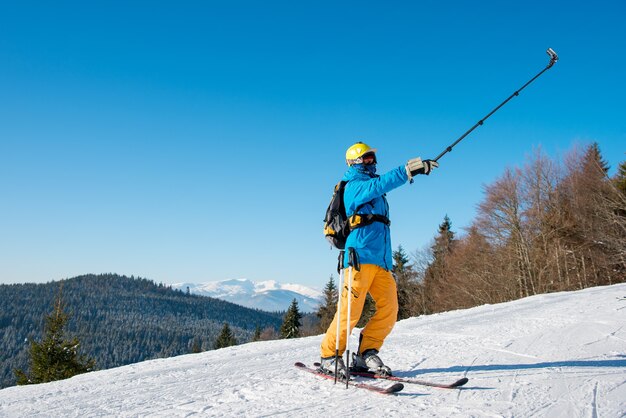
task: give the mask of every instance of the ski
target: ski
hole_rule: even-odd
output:
[[[376,379],[381,379],[404,383],[416,384],[419,385],[447,389],[451,389],[458,388],[466,384],[470,380],[465,377],[458,380],[452,383],[443,383],[424,380],[412,378],[406,378],[394,376],[389,376],[381,375],[371,372],[362,372],[351,370],[350,375],[358,376],[367,378]],[[314,363],[315,366],[319,366],[319,363]]]
[[[398,382],[408,383],[438,388],[449,389],[459,388],[467,383],[469,379],[465,377],[458,380],[452,383],[443,383],[423,380],[419,379],[411,378],[406,378],[394,376],[390,376],[380,375],[370,372],[363,372],[351,371],[349,374],[363,377],[377,379],[381,379],[393,381]]]
[[[358,388],[363,389],[382,394],[393,394],[401,391],[405,386],[401,383],[394,383],[393,385],[385,387],[381,387],[361,382],[358,382],[350,379],[347,383],[351,386]],[[330,380],[334,380],[336,378],[334,376],[324,373],[317,369],[309,367],[304,364],[300,362],[296,362],[294,366],[299,369],[307,372]],[[344,384],[346,383],[344,380],[339,381]]]

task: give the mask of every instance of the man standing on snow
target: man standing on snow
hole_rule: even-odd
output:
[[[352,289],[348,291],[346,282],[341,295],[341,306],[346,308],[348,294],[351,298],[350,330],[355,327],[361,315],[368,292],[376,302],[376,312],[363,329],[360,335],[358,351],[353,356],[353,367],[362,370],[368,370],[381,374],[391,374],[391,370],[378,358],[378,353],[386,337],[391,331],[397,319],[398,306],[396,283],[391,273],[392,265],[392,252],[389,223],[389,209],[385,194],[411,180],[418,174],[428,174],[438,166],[437,162],[415,158],[400,166],[380,176],[376,174],[376,150],[361,142],[357,142],[346,151],[346,161],[349,168],[342,179],[347,182],[344,191],[344,203],[348,218],[354,214],[369,215],[373,222],[356,228],[348,235],[345,247],[356,249],[360,262],[360,271],[353,270]],[[342,355],[346,348],[346,324],[347,308],[337,312],[321,344],[321,369],[330,374],[335,374],[337,318],[341,315],[339,339],[339,355],[337,361],[338,374],[344,378],[347,374]],[[344,263],[347,267],[349,255],[346,251]]]

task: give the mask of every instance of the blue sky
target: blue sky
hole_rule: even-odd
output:
[[[510,167],[517,166],[538,146],[555,159],[577,144],[596,142],[613,169],[626,158],[626,26],[626,2],[601,0],[595,3],[558,1],[410,2],[7,2],[0,2],[0,283],[43,282],[84,274],[109,272],[146,277],[159,282],[199,282],[232,278],[293,282],[321,288],[336,268],[336,255],[323,240],[321,222],[333,188],[345,170],[344,150],[359,139],[379,149],[379,173],[404,164],[409,157],[433,157],[549,63],[545,50],[551,46],[560,56],[559,62],[440,160],[440,170],[390,193],[393,244],[412,252],[427,246],[447,213],[457,233],[472,221],[484,187]]]

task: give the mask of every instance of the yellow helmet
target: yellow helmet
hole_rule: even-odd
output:
[[[348,166],[355,164],[359,164],[363,162],[363,156],[368,153],[374,153],[378,150],[372,148],[366,144],[362,142],[358,142],[347,149],[346,153],[346,162]]]

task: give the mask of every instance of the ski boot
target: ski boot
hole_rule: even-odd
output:
[[[369,349],[361,354],[353,353],[353,356],[351,370],[359,372],[369,372],[385,376],[392,376],[391,369],[387,366],[386,366],[378,356],[378,351],[374,349]]]
[[[321,358],[319,369],[324,373],[334,376],[335,374],[335,370],[336,356],[331,356],[333,357]],[[337,360],[337,374],[340,379],[345,380],[347,375],[347,371],[343,358],[339,357]]]

